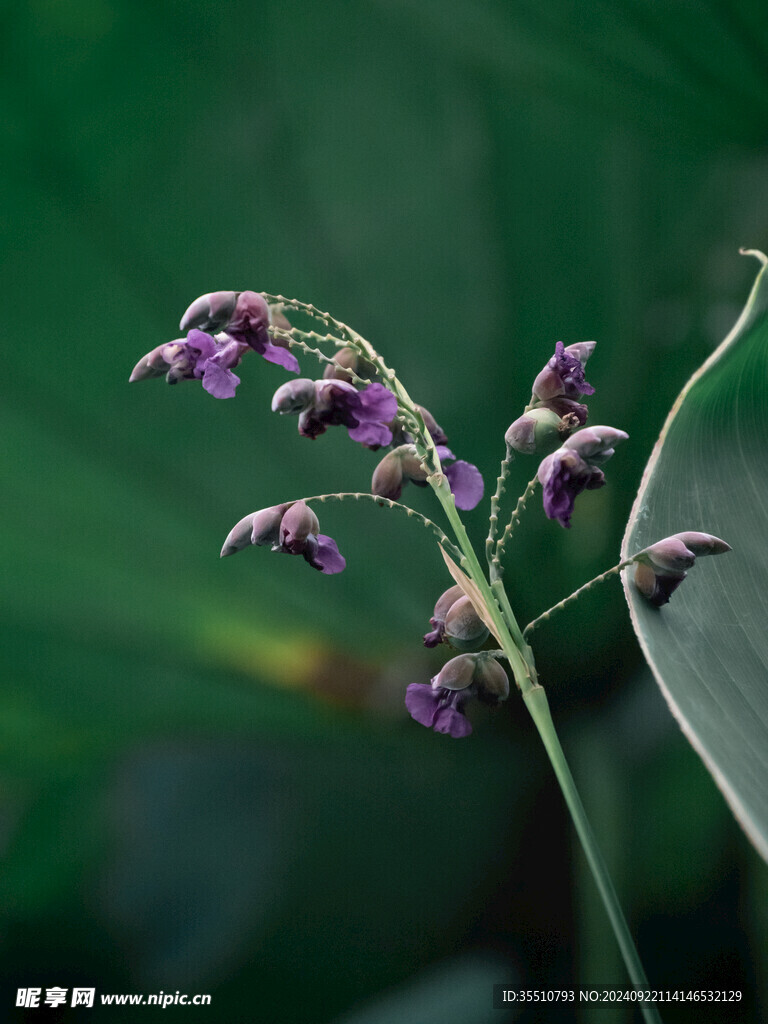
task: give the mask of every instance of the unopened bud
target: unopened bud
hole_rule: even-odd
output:
[[[454,585],[446,590],[440,597],[435,605],[433,615],[436,620],[444,623],[451,606],[464,596],[462,589],[458,585]]]
[[[333,358],[333,363],[326,365],[323,374],[324,379],[335,379],[352,383],[355,376],[369,380],[375,376],[376,370],[372,363],[363,356],[354,348],[350,346],[345,346],[336,352]]]
[[[477,687],[479,698],[489,703],[497,703],[508,698],[510,689],[508,675],[496,658],[478,658],[474,674],[474,682]]]
[[[168,347],[168,343],[163,343],[144,356],[139,361],[134,368],[129,378],[129,382],[152,378],[164,375],[168,370],[170,365],[163,357],[164,350]]]
[[[686,571],[694,565],[696,557],[724,553],[731,550],[730,545],[715,536],[698,532],[689,531],[673,535],[655,543],[637,555],[634,577],[637,588],[651,603],[660,606],[668,602],[672,593],[686,577]]]
[[[461,654],[446,663],[432,681],[432,686],[435,690],[440,687],[451,690],[463,690],[470,686],[473,680],[476,662],[474,656],[467,654]]]
[[[375,495],[397,501],[401,495],[404,480],[401,460],[397,451],[391,451],[385,455],[374,471],[371,486],[371,491]]]
[[[239,293],[232,291],[220,291],[201,295],[188,307],[181,320],[180,328],[183,332],[195,328],[209,332],[218,330],[226,326],[235,310]]]
[[[278,412],[282,414],[298,414],[311,407],[315,400],[315,382],[307,378],[299,378],[287,382],[277,389],[273,397],[271,407],[273,412]]]
[[[505,435],[505,440],[508,447],[525,454],[537,454],[545,456],[556,450],[571,431],[569,424],[563,424],[561,417],[551,410],[543,408],[534,408],[525,413],[510,425]]]
[[[578,359],[581,363],[583,367],[593,353],[596,346],[596,341],[584,341],[572,344],[565,347],[564,352]]]
[[[220,557],[226,557],[235,553],[252,544],[259,546],[270,545],[277,545],[279,538],[280,525],[283,515],[290,506],[286,503],[252,513],[240,520],[230,532],[227,537],[222,548]]]
[[[424,407],[420,405],[414,406],[422,416],[426,428],[436,445],[445,445],[447,442],[447,436],[443,430],[437,423],[433,415]]]
[[[473,605],[468,597],[462,596],[452,604],[446,615],[444,634],[446,640],[456,649],[462,651],[472,651],[480,647],[488,637],[489,633],[488,629],[477,614]]]
[[[422,460],[414,450],[409,446],[404,446],[401,451],[400,458],[404,477],[416,484],[422,486],[426,486],[428,474]]]
[[[308,536],[319,534],[319,522],[314,512],[302,500],[294,503],[283,516],[280,524],[279,541],[281,548],[292,554],[302,553],[306,547]]]
[[[445,619],[452,605],[463,596],[463,592],[458,585],[454,585],[443,593],[435,604],[433,615],[430,619],[431,631],[424,635],[424,646],[431,648],[435,647],[442,642],[445,634]]]
[[[731,546],[726,542],[715,536],[704,533],[688,531],[680,533],[675,535],[683,544],[697,556],[704,556],[725,553],[732,550]]]
[[[574,434],[563,443],[563,448],[577,452],[589,465],[596,466],[605,462],[613,455],[615,445],[629,437],[626,432],[605,426],[596,426],[583,429]]]

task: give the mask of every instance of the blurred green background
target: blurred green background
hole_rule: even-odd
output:
[[[435,599],[449,583],[438,551],[416,525],[367,506],[321,508],[321,523],[349,560],[346,573],[330,578],[259,549],[219,562],[221,540],[246,512],[306,493],[366,489],[377,458],[335,430],[312,444],[268,410],[283,370],[248,359],[236,402],[217,402],[195,385],[126,384],[140,355],[176,334],[180,313],[202,291],[260,288],[317,302],[368,336],[448,432],[452,448],[494,480],[506,430],[556,341],[597,338],[590,420],[627,429],[631,438],[610,466],[608,487],[582,497],[569,533],[531,507],[515,539],[506,579],[523,623],[614,562],[643,465],[677,391],[735,321],[757,268],[737,247],[768,247],[768,34],[762,4],[464,0],[263,4],[34,0],[4,11],[4,292],[13,327],[4,344],[0,731],[2,1020],[73,1020],[76,1010],[14,1010],[17,986],[92,985],[100,992],[211,992],[199,1019],[361,1024],[598,1019],[578,1010],[493,1011],[492,984],[541,989],[624,984],[624,974],[546,761],[519,701],[474,716],[475,735],[460,744],[416,726],[401,706],[405,685],[432,676],[445,657],[419,644]],[[645,672],[616,580],[537,632],[539,670],[654,986],[743,989],[739,1011],[713,1010],[707,1020],[761,1020],[767,1012],[768,875]],[[88,1020],[155,1019],[151,1010],[92,1009]],[[671,1005],[664,1021],[701,1020],[699,1007]],[[520,458],[509,491],[521,490],[536,468]],[[475,539],[485,535],[483,506],[466,518]],[[413,489],[407,498],[429,514],[431,495]],[[608,1008],[599,1021],[620,1024],[636,1017]]]

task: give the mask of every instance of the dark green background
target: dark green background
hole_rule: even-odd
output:
[[[438,551],[416,525],[367,506],[321,508],[321,523],[348,558],[347,572],[331,579],[260,549],[220,563],[217,552],[232,523],[253,509],[318,491],[365,489],[377,458],[335,430],[312,444],[268,410],[283,370],[248,359],[236,402],[217,402],[195,385],[126,384],[136,359],[176,333],[179,314],[201,291],[258,288],[315,301],[368,336],[448,432],[453,449],[494,479],[507,428],[556,340],[597,339],[590,418],[631,434],[609,467],[609,486],[581,498],[570,533],[531,508],[516,538],[506,579],[523,622],[613,562],[641,472],[672,399],[736,318],[757,266],[737,255],[739,245],[768,247],[767,30],[759,3],[401,1],[274,4],[32,0],[4,13],[4,252],[3,467],[0,806],[3,1019],[79,1020],[76,1011],[13,1010],[17,986],[94,985],[99,992],[212,992],[211,1009],[165,1011],[186,1019],[373,1024],[577,1019],[569,1010],[508,1017],[490,1008],[494,982],[536,988],[624,984],[623,972],[546,763],[518,700],[493,715],[478,711],[473,738],[459,744],[416,727],[401,707],[406,683],[427,680],[444,660],[419,646],[434,601],[448,582]],[[743,988],[746,1000],[736,1014],[713,1009],[709,1020],[761,1020],[766,1011],[767,873],[669,714],[642,663],[615,580],[537,634],[536,656],[587,804],[614,870],[652,982],[662,988]],[[153,1019],[152,1011],[91,1010],[88,1020]],[[671,1006],[664,1021],[701,1020],[695,1007]],[[536,468],[519,459],[510,488],[521,490]],[[484,533],[482,508],[466,517],[478,542]],[[430,494],[413,492],[414,506],[429,513]],[[634,1019],[604,1009],[601,1024]]]

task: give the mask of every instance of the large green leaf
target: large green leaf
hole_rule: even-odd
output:
[[[701,561],[668,605],[658,610],[643,599],[631,581],[631,570],[625,574],[624,584],[632,620],[644,652],[669,705],[756,847],[768,859],[768,550],[766,539],[768,492],[765,445],[768,422],[768,274],[765,257],[758,253],[763,264],[743,313],[729,335],[687,384],[670,413],[647,466],[621,549],[624,557],[666,536],[685,530],[703,530],[720,536],[734,547],[730,555]]]

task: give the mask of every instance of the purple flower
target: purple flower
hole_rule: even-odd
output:
[[[229,533],[222,548],[221,558],[233,554],[251,544],[258,546],[270,546],[273,551],[303,556],[310,565],[325,574],[335,574],[344,570],[346,562],[333,539],[319,533],[318,517],[302,500],[261,510],[243,518]]]
[[[533,390],[534,397],[541,402],[548,402],[561,396],[571,400],[577,399],[581,394],[590,395],[594,393],[594,388],[585,380],[584,365],[594,349],[595,342],[577,343],[566,348],[563,342],[559,341],[556,345],[555,353],[534,381]]]
[[[411,684],[407,687],[405,700],[406,708],[415,721],[438,732],[460,738],[469,735],[473,730],[463,713],[463,706],[470,697],[477,697],[485,703],[496,705],[509,696],[509,681],[506,673],[493,656],[480,654],[462,654],[450,660],[432,680],[430,684]]]
[[[558,520],[563,527],[570,528],[570,519],[573,512],[576,497],[586,489],[596,489],[604,485],[605,477],[601,470],[590,466],[576,453],[562,448],[543,459],[538,471],[538,477],[543,487],[543,502],[545,513],[548,518]]]
[[[200,330],[194,329],[189,331],[186,341],[181,339],[158,347],[140,360],[129,378],[131,382],[149,377],[165,375],[168,384],[175,384],[182,380],[200,379],[204,389],[218,399],[233,398],[240,379],[231,371],[240,361],[246,347],[224,335],[216,338]]]
[[[627,438],[627,434],[614,428],[597,426],[580,431],[573,435],[556,451],[543,460],[538,471],[538,478],[543,487],[543,503],[547,518],[558,520],[563,527],[570,528],[570,519],[573,512],[576,497],[586,489],[596,489],[604,486],[605,478],[598,465],[604,463],[614,452],[613,445]]]
[[[406,444],[386,454],[374,472],[371,485],[371,493],[394,500],[399,500],[404,485],[409,481],[419,486],[425,486],[428,474],[412,445]],[[484,484],[481,474],[475,466],[461,459],[443,469],[454,497],[457,508],[467,510],[474,508],[483,496]],[[437,445],[437,452],[442,462],[455,460],[455,456],[445,445]]]
[[[181,330],[202,327],[223,329],[230,338],[251,348],[268,361],[282,366],[291,372],[299,373],[298,361],[289,350],[288,343],[281,340],[273,341],[268,331],[272,316],[269,305],[261,294],[251,291],[238,292],[216,292],[201,296],[192,303],[181,319]]]
[[[472,726],[463,713],[463,707],[470,694],[441,688],[433,689],[432,685],[415,683],[407,687],[405,701],[406,708],[415,721],[437,732],[457,738],[461,738],[471,734]]]
[[[392,440],[392,432],[388,424],[397,414],[397,399],[383,384],[373,383],[358,391],[355,386],[345,381],[332,379],[312,381],[301,379],[282,386],[273,396],[272,409],[284,413],[299,413],[299,434],[314,439],[326,431],[329,426],[342,425],[347,427],[351,439],[373,449],[390,444]]]
[[[668,537],[650,546],[636,556],[635,583],[642,594],[654,605],[661,606],[668,602],[672,593],[682,582],[698,556],[724,553],[732,549],[727,543],[712,535],[696,532],[683,532]]]

